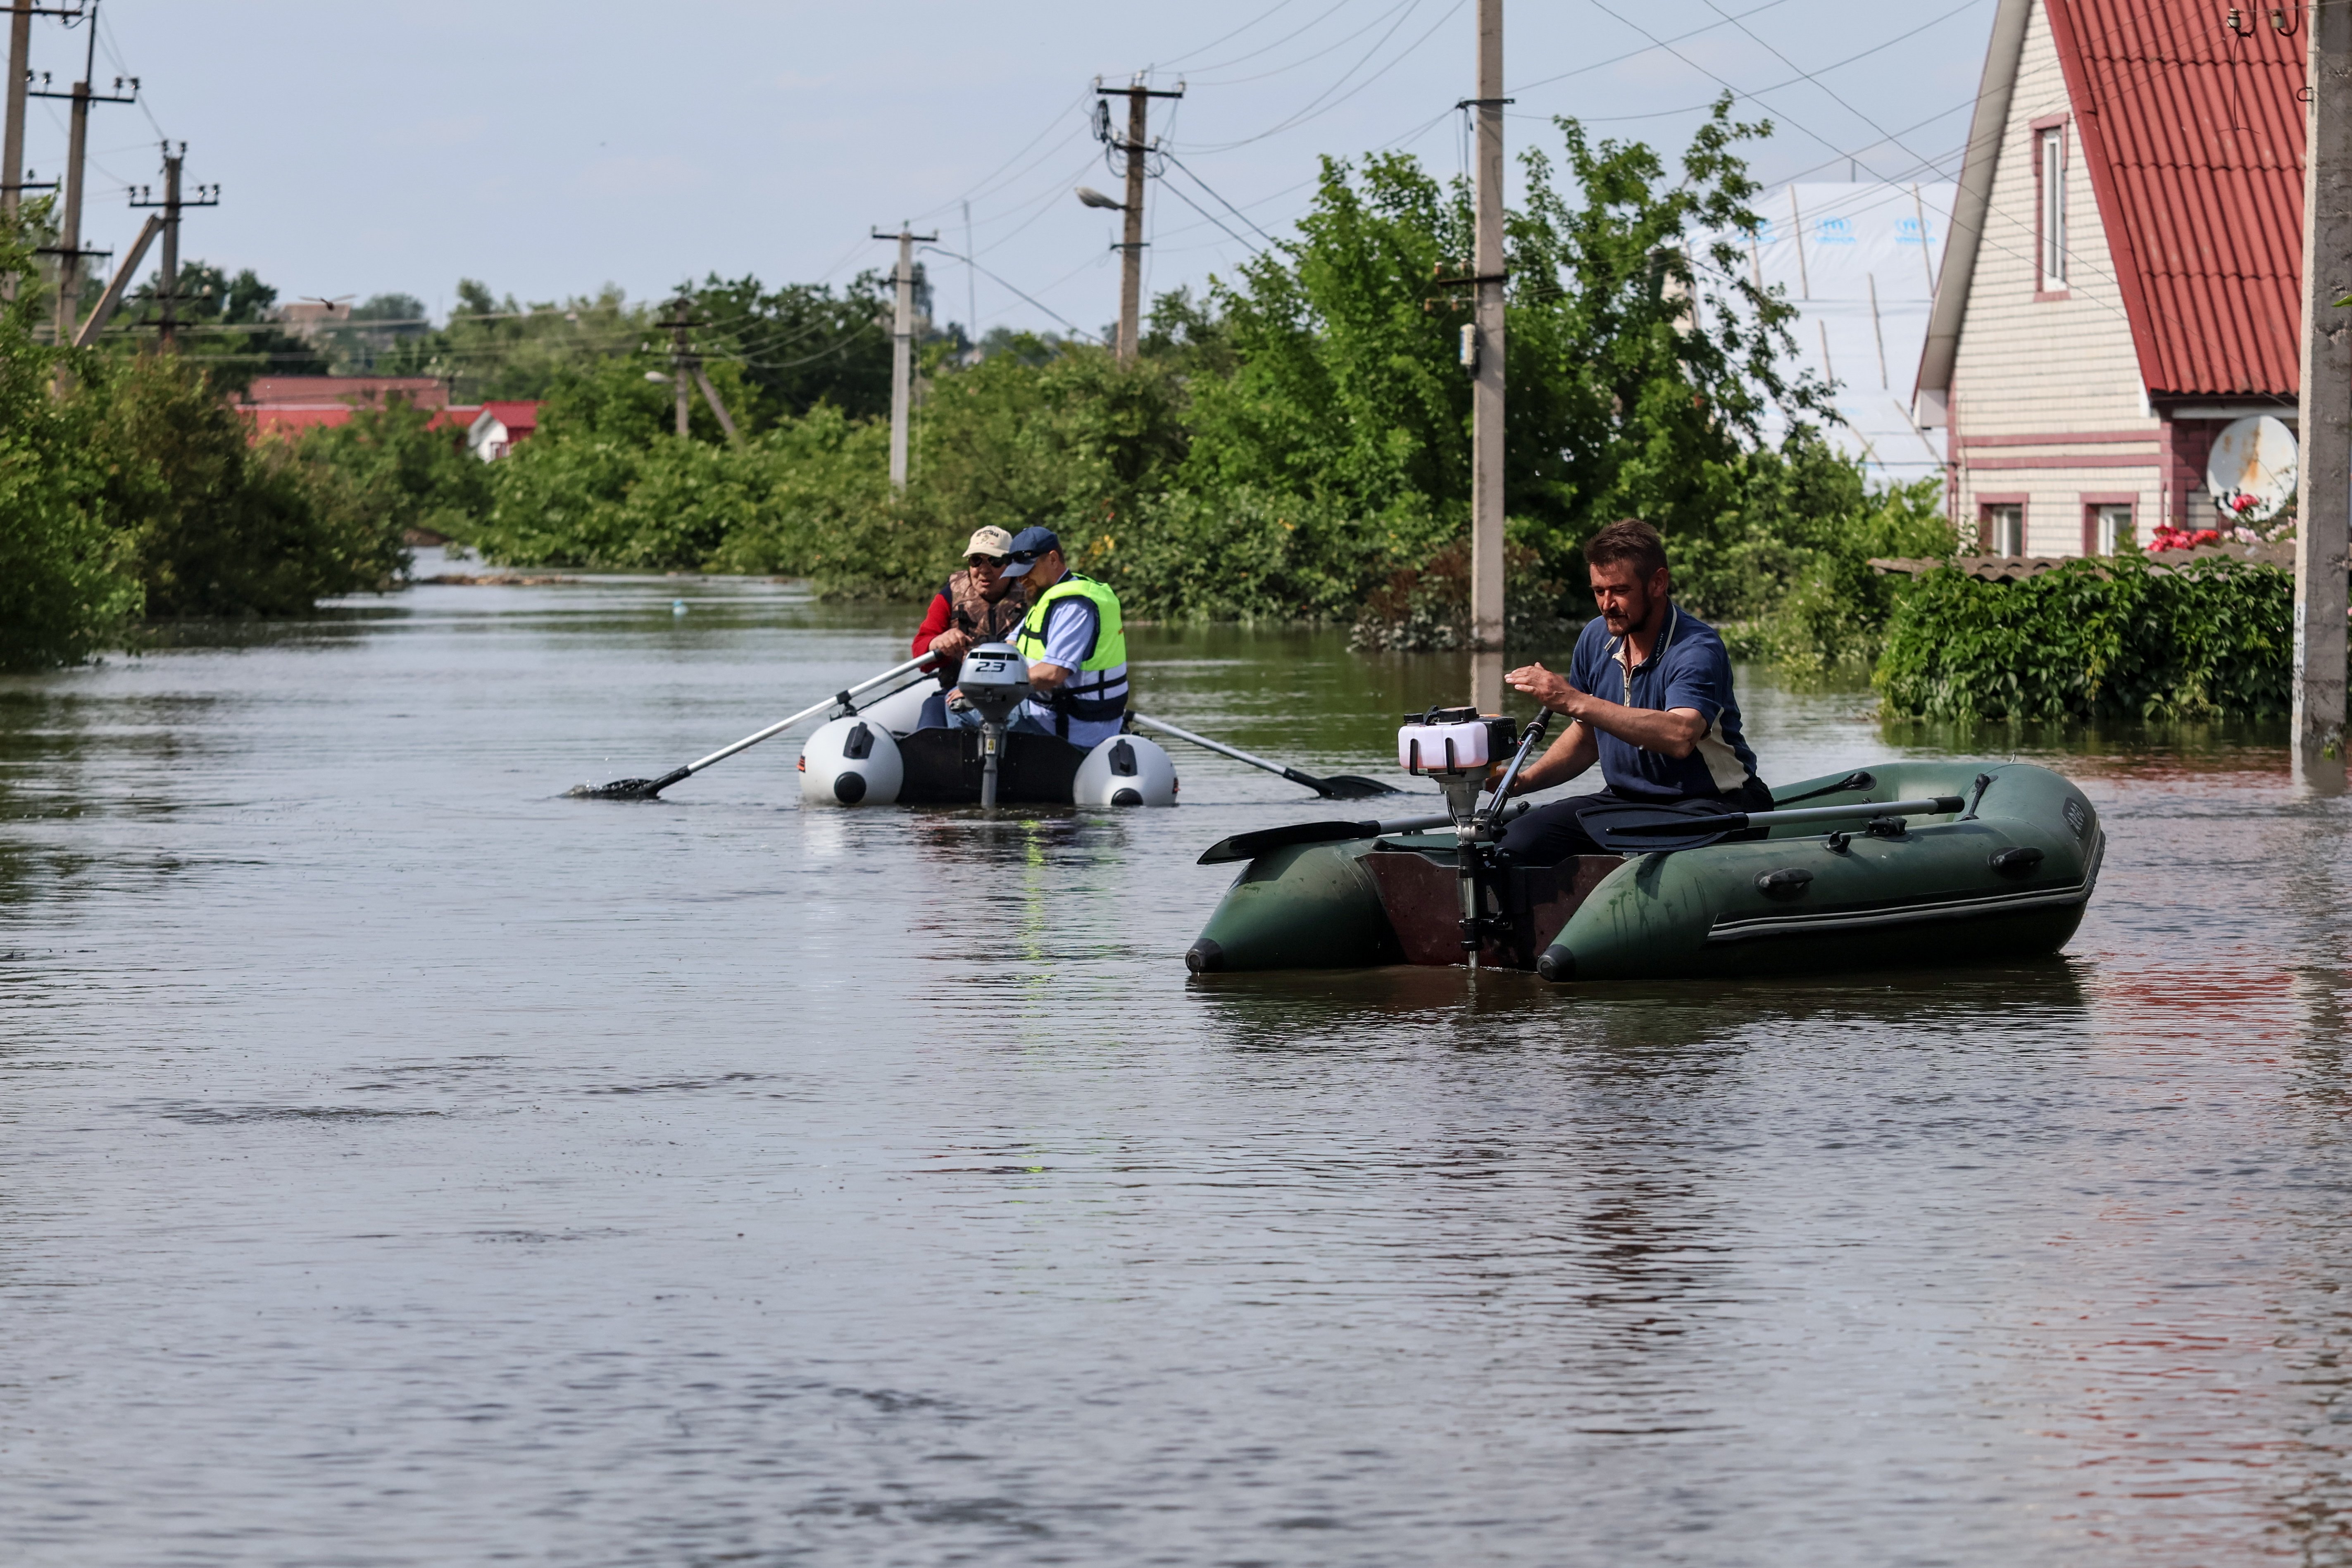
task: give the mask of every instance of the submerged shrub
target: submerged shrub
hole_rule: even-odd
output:
[[[2081,560],[2011,584],[1979,581],[1948,565],[1926,574],[1895,607],[1875,682],[1890,711],[1929,718],[2019,720],[2270,718],[2289,711],[2293,578],[2276,568],[2217,557],[2167,570],[2128,554],[2109,560]]]

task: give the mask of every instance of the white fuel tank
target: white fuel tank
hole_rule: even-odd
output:
[[[1139,735],[1118,734],[1098,742],[1080,763],[1073,783],[1073,802],[1077,805],[1097,807],[1137,805],[1170,806],[1175,805],[1178,784],[1174,764],[1166,752],[1153,742]]]
[[[800,761],[803,803],[830,805],[888,805],[896,801],[903,782],[903,763],[896,742],[887,726],[864,715],[851,715],[829,721],[808,738]]]

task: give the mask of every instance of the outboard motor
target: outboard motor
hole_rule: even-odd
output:
[[[982,722],[983,769],[980,805],[992,809],[996,802],[1006,725],[1016,709],[1032,695],[1026,663],[1015,648],[1002,642],[979,645],[964,653],[954,706],[979,713]]]
[[[895,740],[886,725],[868,715],[851,714],[834,719],[812,733],[804,746],[800,764],[803,802],[812,805],[887,805],[896,801],[903,783],[903,763]]]
[[[1073,781],[1073,801],[1080,806],[1174,805],[1178,782],[1172,761],[1161,747],[1140,735],[1118,734],[1097,743],[1081,763]]]
[[[1486,913],[1484,886],[1494,868],[1496,828],[1513,782],[1549,727],[1550,713],[1543,711],[1520,732],[1507,717],[1480,714],[1475,708],[1433,708],[1421,714],[1407,714],[1398,734],[1399,765],[1410,773],[1437,781],[1455,826],[1462,905],[1461,942],[1474,971],[1486,934],[1499,922]],[[1509,762],[1487,809],[1482,814],[1476,805],[1493,764],[1508,756]]]

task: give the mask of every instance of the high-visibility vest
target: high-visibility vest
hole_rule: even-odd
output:
[[[1118,719],[1125,712],[1129,691],[1127,650],[1118,600],[1108,586],[1072,571],[1037,597],[1021,628],[1014,645],[1026,664],[1047,662],[1045,627],[1055,605],[1070,597],[1088,600],[1096,610],[1096,635],[1077,672],[1057,690],[1031,699],[1055,713],[1059,731],[1066,738],[1069,721],[1099,721]]]

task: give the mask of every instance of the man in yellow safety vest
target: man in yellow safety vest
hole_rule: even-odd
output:
[[[1070,569],[1056,533],[1034,525],[1013,536],[1004,578],[1016,581],[1028,595],[1030,607],[1013,644],[1028,665],[1034,697],[1018,710],[1011,729],[1054,734],[1069,743],[1089,749],[1121,731],[1129,695],[1128,659],[1120,606],[1109,587]]]

